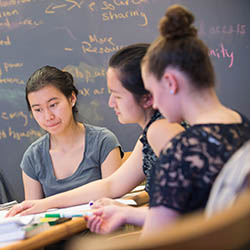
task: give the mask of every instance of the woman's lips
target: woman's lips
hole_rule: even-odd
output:
[[[56,124],[51,124],[47,125],[48,128],[52,128],[58,125],[60,123],[54,123]]]

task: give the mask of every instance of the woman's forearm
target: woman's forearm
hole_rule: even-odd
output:
[[[126,206],[128,207],[124,208],[125,219],[125,223],[128,224],[132,224],[138,226],[143,226],[146,218],[147,210],[148,212],[148,207],[134,207]]]
[[[69,191],[58,194],[48,197],[43,200],[45,204],[46,208],[53,208],[55,207],[60,208],[78,205],[81,204],[87,203],[91,200],[95,200],[104,197],[108,197],[112,198],[113,194],[112,194],[109,181],[102,179],[103,180],[98,180],[77,188],[73,189]]]

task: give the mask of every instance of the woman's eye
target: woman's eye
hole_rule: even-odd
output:
[[[34,112],[41,112],[41,109],[39,108],[37,109],[33,109]]]
[[[57,104],[58,103],[54,103],[50,105],[51,108],[55,107]]]

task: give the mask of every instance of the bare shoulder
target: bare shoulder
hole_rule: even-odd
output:
[[[147,137],[148,141],[154,152],[158,155],[159,155],[160,150],[174,137],[178,134],[184,131],[184,128],[179,124],[175,123],[171,123],[166,119],[165,118],[156,121],[152,123],[148,129],[147,133]]]
[[[170,123],[167,119],[163,118],[164,119],[157,120],[151,124],[147,132],[147,135],[148,139],[157,137],[158,139],[164,136],[172,137],[185,130],[184,129],[180,124],[176,123]]]

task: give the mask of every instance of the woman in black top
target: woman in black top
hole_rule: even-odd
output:
[[[157,109],[172,122],[181,122],[185,120],[191,127],[179,134],[169,142],[161,153],[158,161],[150,173],[149,191],[150,197],[150,210],[145,214],[139,214],[135,208],[123,208],[107,207],[94,212],[94,216],[90,217],[88,225],[92,231],[99,233],[107,233],[117,228],[124,223],[129,223],[143,226],[142,236],[158,230],[176,220],[180,215],[204,208],[208,199],[210,190],[215,179],[226,162],[235,151],[246,141],[250,138],[250,123],[245,117],[221,104],[215,92],[215,80],[214,71],[208,53],[208,47],[198,38],[196,29],[193,25],[194,17],[190,12],[180,5],[173,5],[167,11],[160,23],[160,35],[151,45],[142,61],[142,72],[145,88],[152,93],[154,102],[153,107]]]
[[[193,25],[194,17],[189,11],[181,6],[175,5],[168,9],[165,16],[160,20],[160,35],[149,48],[142,62],[142,71],[145,87],[152,93],[155,107],[172,122],[178,122],[185,120],[190,124],[190,128],[175,137],[170,142],[161,153],[156,167],[152,169],[150,185],[150,208],[145,221],[143,233],[152,232],[175,220],[178,216],[204,208],[207,202],[212,185],[219,172],[230,157],[242,144],[250,138],[250,123],[244,116],[222,105],[215,92],[215,79],[213,67],[210,60],[207,46],[198,38],[196,29]]]

